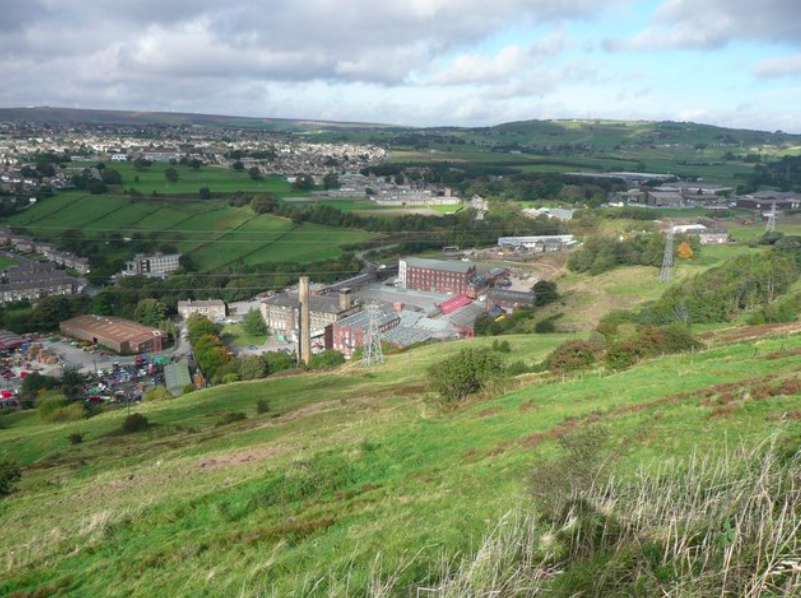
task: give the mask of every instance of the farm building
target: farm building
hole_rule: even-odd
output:
[[[415,258],[406,258],[399,261],[399,284],[402,288],[462,295],[469,291],[471,282],[476,276],[476,265],[470,262],[461,262]]]
[[[122,354],[140,353],[162,351],[163,345],[164,333],[157,329],[124,319],[110,316],[82,315],[60,323],[61,334],[77,339],[101,345]]]

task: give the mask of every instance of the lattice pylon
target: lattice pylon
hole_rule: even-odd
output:
[[[375,364],[384,363],[384,358],[381,344],[380,325],[380,321],[381,313],[377,304],[373,303],[367,306],[368,321],[364,339],[363,356],[362,362],[365,367],[370,367]]]
[[[672,227],[666,232],[666,243],[661,272],[660,275],[660,279],[662,283],[669,283],[672,278],[674,263],[674,233]]]

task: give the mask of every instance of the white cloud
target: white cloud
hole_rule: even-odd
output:
[[[709,0],[665,0],[658,8],[647,27],[631,39],[607,39],[604,43],[605,50],[616,51],[660,50],[683,48],[719,48],[737,39],[743,39],[801,44],[801,29],[798,25],[798,14],[799,6],[797,0]]]
[[[801,54],[797,54],[792,56],[778,57],[763,60],[755,67],[755,74],[762,77],[777,77],[797,75],[801,75]]]

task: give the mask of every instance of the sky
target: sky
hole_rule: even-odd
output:
[[[372,122],[424,126],[448,125],[481,126],[526,119],[593,118],[694,121],[723,126],[801,133],[801,0],[432,0],[0,0],[0,107],[41,106],[187,112],[249,116]]]

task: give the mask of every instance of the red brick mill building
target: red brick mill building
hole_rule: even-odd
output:
[[[472,293],[471,283],[476,276],[476,265],[470,262],[436,260],[417,258],[400,259],[398,280],[401,287],[409,289],[458,295],[466,295]]]

